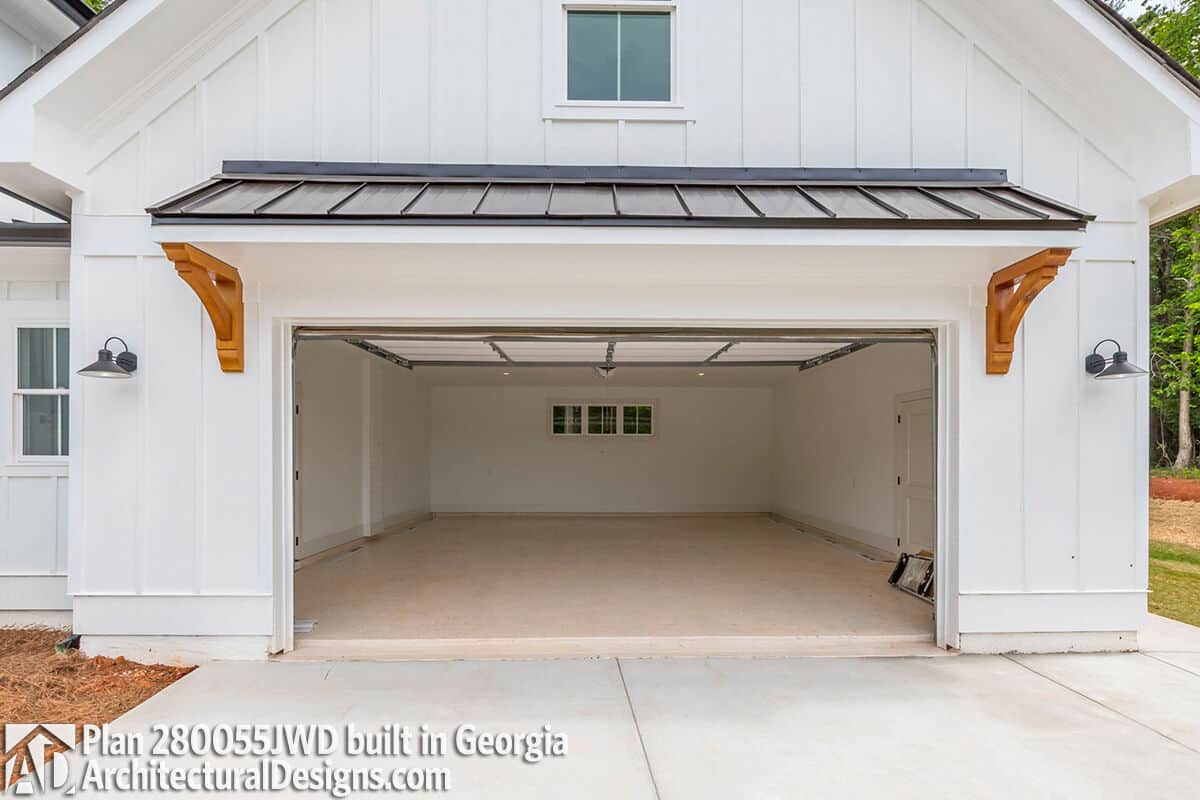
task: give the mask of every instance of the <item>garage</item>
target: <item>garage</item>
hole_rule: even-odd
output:
[[[906,593],[888,583],[899,553],[934,555],[934,337],[926,330],[426,329],[309,326],[296,329],[294,368],[294,658],[402,658],[705,655],[865,654],[928,651],[934,642],[933,599]]]

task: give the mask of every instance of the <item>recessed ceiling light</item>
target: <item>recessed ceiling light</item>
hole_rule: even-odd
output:
[[[502,373],[505,376],[510,376],[511,374],[512,373],[506,371]]]
[[[705,373],[703,372],[699,372],[696,374],[700,377],[704,377],[705,375]]]

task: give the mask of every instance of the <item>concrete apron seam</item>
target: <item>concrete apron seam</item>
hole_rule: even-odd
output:
[[[1177,745],[1199,756],[1200,751],[1185,743],[1132,716],[1112,707],[1097,699],[1027,665],[1009,655],[1003,655],[1004,658],[1038,676],[1108,711],[1153,733],[1164,739]]]
[[[1138,654],[1157,661],[1158,662],[1186,673],[1200,678],[1200,672],[1193,670],[1158,657],[1155,653],[1142,652]]]
[[[623,671],[620,658],[615,660],[627,701],[628,706],[642,752],[645,765],[657,800],[662,800],[662,798],[650,760],[647,749],[630,693]]]

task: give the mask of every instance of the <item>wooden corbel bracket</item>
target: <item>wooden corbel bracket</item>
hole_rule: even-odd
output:
[[[1017,330],[1033,299],[1054,280],[1060,267],[1066,263],[1073,251],[1065,248],[1050,248],[1042,251],[994,273],[989,282],[986,318],[986,370],[988,374],[1007,374],[1012,361]]]
[[[189,244],[181,243],[164,243],[162,247],[167,256],[174,264],[178,274],[192,289],[201,301],[212,323],[216,338],[217,357],[223,372],[244,372],[244,319],[243,286],[238,269]]]

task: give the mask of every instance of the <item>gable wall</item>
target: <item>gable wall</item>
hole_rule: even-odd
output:
[[[138,382],[82,403],[76,424],[87,425],[86,475],[117,470],[140,477],[119,488],[88,479],[74,502],[82,509],[105,492],[123,494],[128,513],[73,527],[76,591],[229,594],[260,600],[272,590],[266,475],[270,474],[270,380],[253,361],[247,376],[223,376],[212,361],[212,333],[198,303],[148,241],[141,209],[218,171],[223,158],[487,162],[938,167],[1005,167],[1014,181],[1100,214],[1086,245],[1029,312],[1010,376],[982,376],[983,276],[966,276],[951,290],[954,310],[935,318],[961,321],[958,472],[961,476],[961,588],[980,597],[1067,591],[1139,591],[1145,588],[1144,389],[1104,390],[1082,380],[1081,357],[1100,338],[1119,338],[1142,364],[1148,357],[1145,209],[1139,205],[1119,138],[1054,92],[1013,78],[1003,47],[969,36],[946,20],[968,13],[958,0],[742,0],[680,0],[681,13],[692,10],[685,109],[664,120],[547,118],[543,53],[544,0],[274,0],[256,14],[270,23],[231,35],[180,73],[191,77],[157,88],[98,138],[75,223],[82,233],[71,279],[82,281],[72,319],[89,343],[109,328],[125,331],[156,357]],[[514,300],[505,313],[604,315],[660,313],[651,296],[601,308],[568,294],[553,303],[551,285],[537,302]],[[248,350],[261,357],[271,352],[265,336],[276,310],[272,286],[247,286]],[[494,301],[479,283],[419,306],[423,313],[453,316]],[[825,297],[824,318],[857,317],[862,286],[850,286],[840,305]],[[904,317],[904,295],[897,290],[886,316]],[[930,300],[914,299],[910,314],[929,318]],[[135,431],[136,447],[121,443],[119,430]]]

